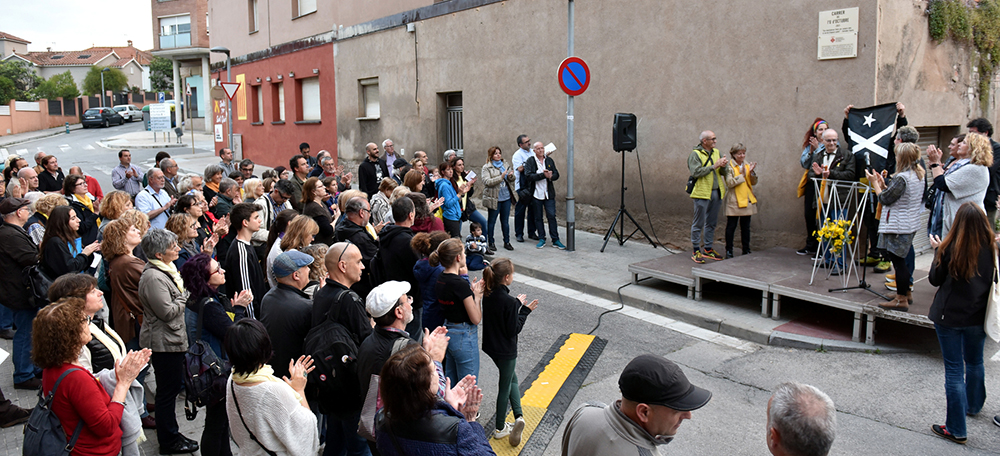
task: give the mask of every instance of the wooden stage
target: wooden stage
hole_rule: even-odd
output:
[[[874,331],[876,319],[881,318],[933,329],[933,323],[926,317],[936,290],[926,279],[928,271],[919,269],[914,272],[915,285],[912,293],[915,304],[911,304],[908,312],[886,311],[876,305],[885,300],[865,290],[857,289],[833,292],[828,289],[843,287],[840,277],[827,277],[827,269],[818,269],[812,285],[809,284],[812,273],[812,257],[798,255],[791,248],[774,248],[721,261],[706,260],[706,264],[694,264],[688,251],[634,264],[627,266],[635,284],[641,278],[650,277],[687,286],[689,299],[701,300],[703,287],[706,282],[721,282],[761,291],[761,316],[767,318],[780,319],[781,297],[787,297],[854,312],[853,341],[861,341],[862,326],[866,326],[865,343],[874,346]],[[884,295],[893,293],[883,288],[884,275],[871,273],[869,269],[867,280],[873,290]],[[857,286],[858,280],[852,277],[847,286]]]

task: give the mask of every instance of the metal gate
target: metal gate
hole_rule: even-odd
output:
[[[63,115],[70,116],[76,116],[76,100],[78,99],[72,98],[68,98],[63,100]]]
[[[447,148],[455,151],[459,157],[464,156],[463,121],[462,94],[460,93],[446,94],[447,110]]]
[[[57,99],[53,100],[47,100],[48,110],[48,115],[62,115],[62,103]]]

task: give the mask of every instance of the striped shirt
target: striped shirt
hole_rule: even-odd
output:
[[[231,244],[223,266],[226,278],[226,293],[231,296],[245,290],[249,290],[252,294],[252,305],[247,308],[247,317],[256,319],[260,313],[260,307],[263,297],[269,290],[269,286],[255,251],[251,244],[237,238]]]

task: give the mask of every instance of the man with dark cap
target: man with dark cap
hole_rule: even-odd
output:
[[[610,406],[598,403],[588,403],[578,408],[567,424],[562,441],[562,456],[619,455],[659,455],[661,447],[673,439],[682,421],[691,418],[691,411],[699,409],[708,403],[711,398],[711,392],[691,384],[677,364],[659,356],[647,354],[635,358],[626,366],[619,379],[622,398]]]

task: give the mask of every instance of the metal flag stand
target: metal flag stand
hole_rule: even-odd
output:
[[[833,266],[827,269],[826,278],[831,277],[834,270],[839,270],[842,288],[834,288],[827,291],[845,291],[849,289],[864,289],[876,294],[865,281],[863,275],[859,275],[854,259],[858,244],[850,241],[859,239],[862,215],[871,194],[870,187],[857,181],[843,181],[817,178],[813,178],[819,208],[820,222],[817,226],[821,230],[828,221],[846,220],[851,223],[844,233],[845,237],[843,245],[839,252],[833,252],[834,246],[829,242],[821,242],[813,261],[813,266],[809,284],[813,284],[817,270],[821,267],[829,256]],[[847,286],[852,276],[859,281],[857,286]],[[845,193],[845,197],[841,199],[841,193]]]

